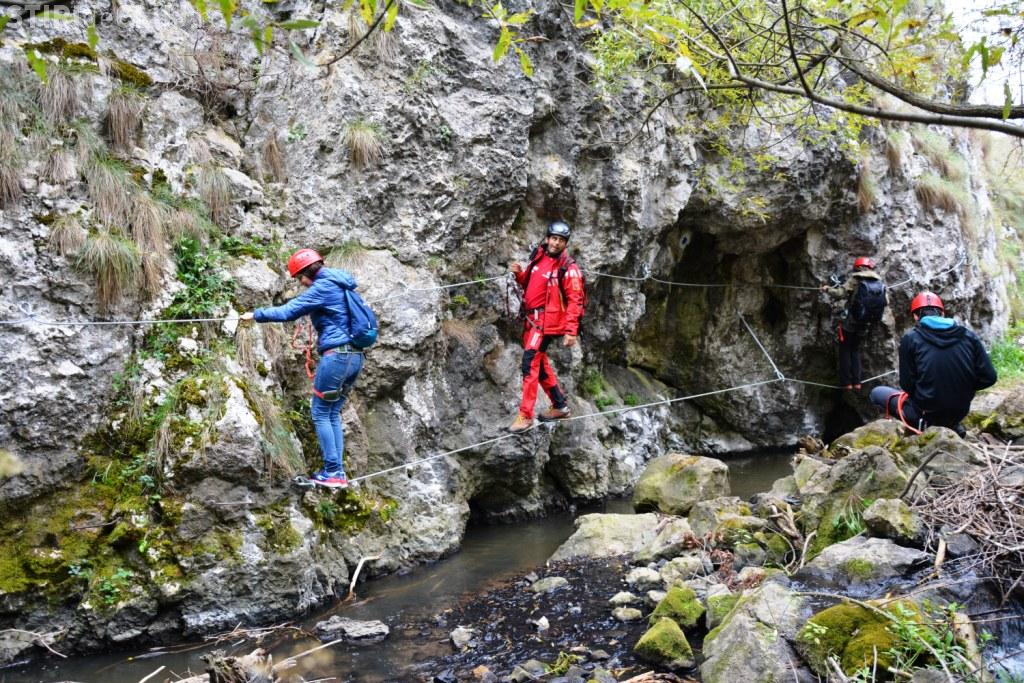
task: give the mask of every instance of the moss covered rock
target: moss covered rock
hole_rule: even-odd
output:
[[[728,469],[723,462],[710,458],[671,453],[655,459],[649,464],[637,483],[634,492],[634,506],[639,510],[658,510],[667,514],[686,515],[697,502],[729,494]]]
[[[863,513],[863,520],[868,530],[872,535],[890,539],[903,545],[919,546],[923,544],[926,531],[924,524],[920,517],[901,499],[880,499],[873,502]]]
[[[706,683],[735,683],[739,682],[778,683],[814,680],[788,642],[794,638],[800,626],[810,615],[806,599],[790,591],[784,582],[772,579],[758,588],[748,591],[736,601],[720,623],[707,634],[703,646],[704,661],[701,666],[701,679]]]
[[[714,629],[722,623],[738,602],[741,596],[738,594],[733,593],[723,586],[722,591],[707,594],[706,624],[709,631]]]
[[[649,618],[649,624],[654,625],[662,618],[670,618],[683,628],[691,628],[696,625],[705,612],[705,608],[698,599],[695,592],[691,588],[675,586],[669,589],[665,596],[659,603]]]
[[[972,405],[972,410],[965,421],[965,425],[996,436],[1004,440],[1017,440],[1024,439],[1024,382],[1014,387],[990,390],[977,397]]]
[[[796,576],[806,579],[812,579],[846,591],[852,595],[869,595],[882,584],[896,578],[905,577],[930,564],[930,555],[916,549],[900,546],[887,539],[856,537],[828,547],[804,567]]]
[[[671,669],[676,670],[692,668],[695,664],[692,648],[678,624],[672,619],[662,617],[639,639],[633,650],[640,658],[651,663]]]
[[[851,675],[861,668],[874,665],[876,651],[878,659],[877,670],[884,672],[893,662],[889,651],[897,645],[898,639],[889,628],[890,618],[862,606],[842,603],[817,613],[799,631],[796,641],[798,650],[815,672],[824,676],[832,675],[827,659],[832,656],[839,662],[844,672]]]

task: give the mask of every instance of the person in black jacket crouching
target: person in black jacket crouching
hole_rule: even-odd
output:
[[[952,429],[962,436],[966,433],[960,422],[968,413],[975,393],[994,384],[998,377],[987,353],[978,337],[970,330],[945,317],[944,305],[937,295],[926,291],[914,296],[910,310],[918,324],[903,336],[899,350],[899,369],[900,389],[880,385],[871,391],[870,400],[885,411],[887,416],[897,417],[914,430],[922,430],[928,426],[944,426]]]

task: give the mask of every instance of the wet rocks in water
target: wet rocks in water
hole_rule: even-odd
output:
[[[609,604],[614,607],[628,606],[641,602],[642,598],[630,592],[622,591],[617,593],[609,600]]]
[[[662,576],[657,570],[646,567],[638,567],[631,570],[625,578],[626,583],[640,590],[655,589],[661,587],[663,582]]]
[[[535,593],[540,594],[549,593],[558,590],[567,586],[569,582],[564,577],[554,576],[539,579],[530,586],[529,590]]]
[[[925,526],[920,517],[901,499],[877,499],[863,512],[863,520],[869,532],[874,536],[890,539],[901,545],[916,546],[923,545],[925,537]]]
[[[686,515],[697,502],[729,494],[728,467],[721,461],[706,457],[670,453],[651,460],[635,486],[633,502],[637,510],[658,510],[667,514]]]
[[[575,558],[591,558],[610,557],[628,554],[632,555],[651,544],[658,536],[659,516],[655,514],[630,515],[626,514],[595,514],[582,515],[575,520],[576,531],[552,555],[548,562],[560,561]]]
[[[645,661],[673,670],[682,670],[692,668],[695,662],[692,649],[683,632],[674,620],[666,618],[662,618],[649,629],[639,640],[634,648],[634,652]]]
[[[531,659],[515,667],[510,677],[513,682],[518,683],[524,683],[537,680],[544,676],[547,672],[547,666],[542,662],[536,659]]]
[[[346,618],[336,615],[325,621],[318,622],[315,627],[315,631],[318,637],[324,641],[343,639],[347,642],[362,643],[373,643],[385,639],[390,633],[389,627],[380,621],[360,621]]]
[[[623,622],[636,621],[643,618],[643,613],[638,609],[631,607],[618,607],[612,611],[613,618]]]
[[[450,640],[456,649],[461,650],[469,646],[476,634],[474,630],[470,628],[462,626],[457,626],[450,634]]]
[[[927,565],[931,559],[929,555],[917,549],[900,546],[887,539],[856,537],[826,548],[795,576],[801,580],[814,579],[842,588],[852,595],[869,595],[877,589],[881,589],[888,581],[911,575],[914,571]]]

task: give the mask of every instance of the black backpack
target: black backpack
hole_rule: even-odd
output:
[[[538,260],[544,255],[544,249],[543,245],[537,245],[531,253],[526,269],[527,276],[522,287],[522,293],[525,294],[533,268]],[[568,301],[568,297],[564,285],[564,278],[569,267],[576,263],[572,256],[567,255],[558,271],[557,280],[564,301]],[[586,284],[582,270],[580,268],[581,285],[583,293],[583,300],[579,317],[579,328],[581,331],[586,308],[588,303]],[[525,310],[521,307],[521,312]]]
[[[887,304],[885,284],[879,280],[862,280],[852,296],[848,306],[850,317],[855,323],[865,325],[881,321],[883,312]]]

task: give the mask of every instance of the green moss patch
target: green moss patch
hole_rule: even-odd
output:
[[[693,666],[694,662],[692,649],[679,625],[673,619],[662,618],[640,637],[633,651],[641,658],[647,661],[667,666],[671,668],[684,668]]]
[[[707,601],[707,625],[712,629],[723,623],[728,616],[739,601],[741,596],[737,594],[725,593],[721,594],[708,596]]]
[[[806,660],[816,672],[822,675],[829,675],[828,657],[836,657],[845,673],[852,675],[864,667],[873,667],[877,652],[877,671],[884,672],[893,664],[892,653],[899,645],[899,638],[890,627],[891,620],[882,614],[858,605],[840,604],[824,610],[813,616],[798,633],[797,641]]]
[[[649,618],[649,623],[653,625],[663,618],[669,618],[676,622],[680,627],[691,628],[695,626],[703,615],[705,610],[703,606],[697,598],[695,593],[691,588],[675,586],[669,589],[665,596],[658,604]]]

